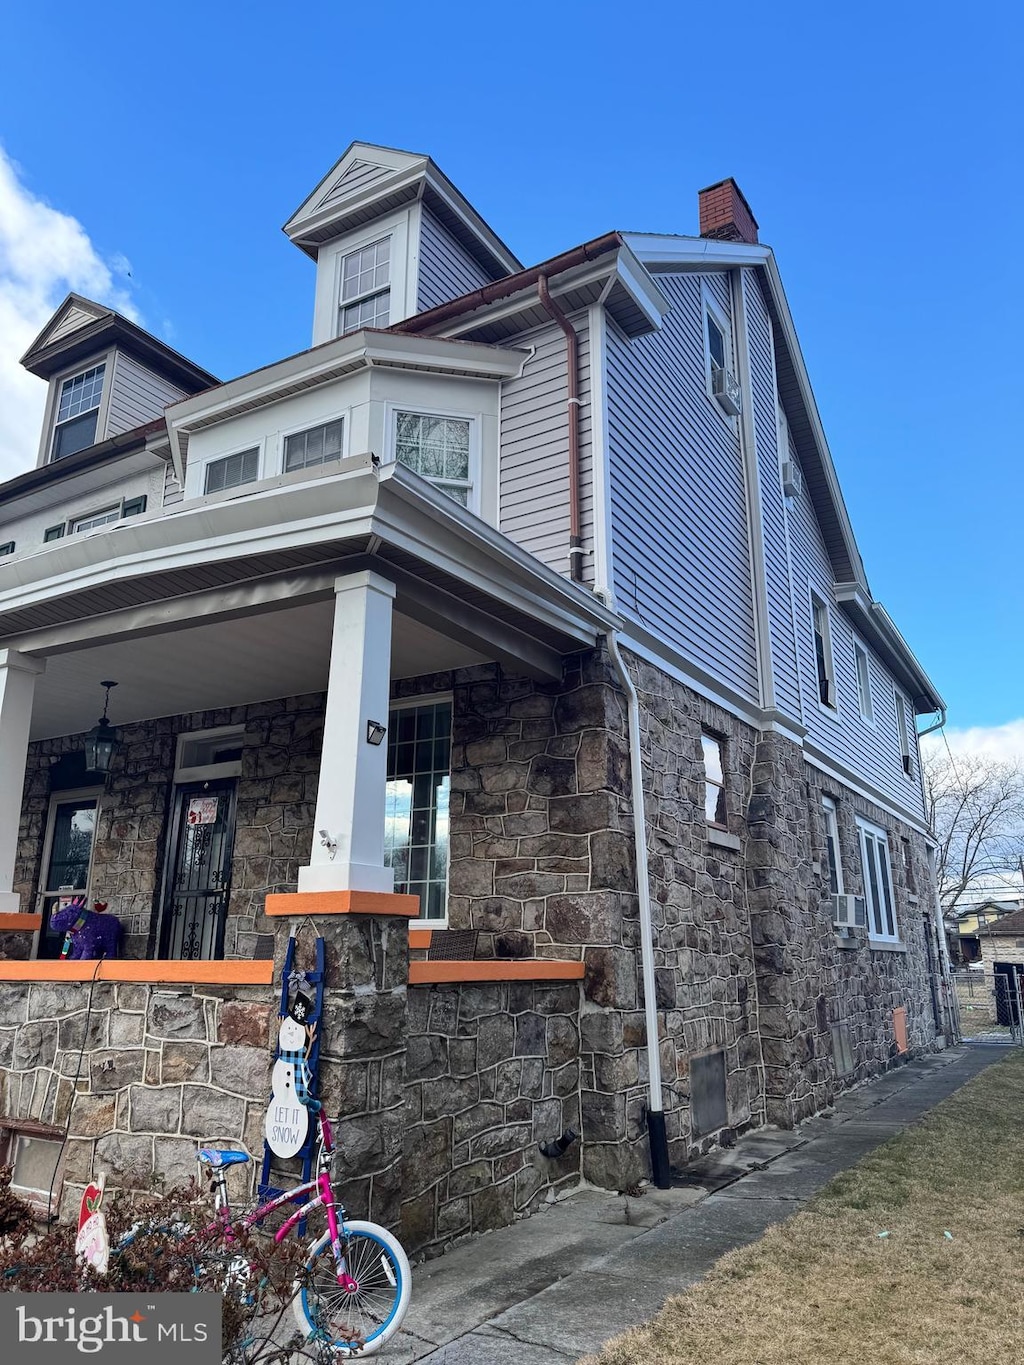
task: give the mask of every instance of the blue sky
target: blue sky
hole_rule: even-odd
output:
[[[1024,644],[1018,568],[1024,511],[1017,398],[1023,366],[1021,269],[1011,251],[1021,220],[1020,18],[1010,3],[865,3],[844,9],[807,3],[703,5],[521,4],[502,10],[477,4],[285,7],[264,2],[145,7],[114,0],[92,15],[61,0],[5,11],[6,76],[0,86],[0,143],[10,164],[0,176],[0,469],[6,477],[34,462],[38,400],[11,364],[69,287],[109,298],[200,364],[227,378],[309,344],[314,267],[278,229],[353,138],[429,153],[527,264],[611,229],[696,233],[696,190],[731,173],[739,182],[777,256],[873,592],[886,605],[948,701],[952,727],[1000,729],[994,741],[1024,753]]]

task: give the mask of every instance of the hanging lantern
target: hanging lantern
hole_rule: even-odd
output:
[[[106,689],[103,714],[99,721],[85,736],[85,767],[90,772],[105,773],[109,772],[112,755],[116,742],[115,731],[109,722],[107,714],[110,690],[118,684],[113,681],[101,681],[100,685]]]

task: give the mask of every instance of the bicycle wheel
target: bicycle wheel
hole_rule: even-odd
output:
[[[382,1347],[400,1327],[411,1297],[411,1272],[407,1256],[398,1241],[385,1229],[369,1222],[351,1221],[344,1223],[343,1238],[347,1272],[358,1284],[357,1290],[349,1294],[339,1285],[330,1237],[327,1232],[312,1245],[301,1276],[295,1287],[294,1308],[296,1320],[305,1337],[328,1344],[339,1356],[352,1357],[371,1354]]]

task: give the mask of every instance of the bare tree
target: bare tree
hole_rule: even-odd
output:
[[[978,755],[962,754],[952,757],[946,752],[930,749],[922,753],[929,823],[936,834],[939,894],[944,913],[954,912],[967,891],[988,877],[1017,873],[1024,853],[1024,770],[1019,763],[995,760]]]

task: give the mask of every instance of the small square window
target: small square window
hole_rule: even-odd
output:
[[[14,553],[16,546],[15,541],[10,541],[5,543],[0,544],[0,557],[8,556]]]
[[[705,816],[708,824],[721,828],[727,828],[727,812],[724,767],[724,741],[715,735],[704,733],[701,737],[701,743],[705,777]]]
[[[29,1203],[37,1215],[46,1214],[48,1207],[56,1208],[61,1194],[61,1158],[63,1151],[63,1133],[33,1120],[0,1119],[0,1160],[13,1168],[11,1191]]]
[[[205,492],[209,493],[222,491],[254,481],[258,478],[259,448],[252,448],[211,462],[206,466],[205,477]]]

